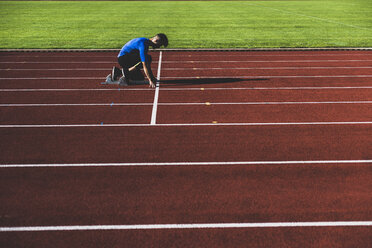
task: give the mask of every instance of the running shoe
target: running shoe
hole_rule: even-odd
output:
[[[108,84],[113,82],[112,79],[112,77],[110,73],[106,78],[106,81],[104,81]]]
[[[118,77],[122,75],[122,73],[120,69],[115,66],[114,66],[112,70],[112,75],[111,73],[112,78],[111,76],[112,81],[116,81]]]

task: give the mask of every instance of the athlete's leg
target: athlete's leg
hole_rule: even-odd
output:
[[[129,71],[130,72],[134,70],[140,69],[144,66],[142,66],[142,62],[141,61],[139,62],[133,66],[128,69]]]
[[[127,55],[123,55],[123,56],[118,57],[118,62],[121,67],[121,69],[123,76],[128,76],[129,60],[128,62],[129,58]]]
[[[115,65],[112,70],[112,73],[109,75],[111,75],[111,79],[112,81],[116,81],[118,78],[122,76],[122,72],[119,68],[118,69]]]
[[[141,61],[139,62],[130,68],[129,69],[129,75],[130,79],[136,80],[139,81],[143,81],[145,79],[144,75],[141,71],[142,67],[143,69],[143,64]],[[151,63],[151,56],[148,56],[147,62],[149,62]]]
[[[125,78],[126,78],[127,81],[132,78],[129,71],[133,71],[139,63],[140,65],[141,63],[138,51],[134,51],[132,52],[124,55],[118,58],[118,62],[122,68],[122,73]]]

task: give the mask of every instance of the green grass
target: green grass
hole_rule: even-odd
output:
[[[372,0],[354,0],[295,1],[195,1],[179,1],[171,2],[167,1],[109,2],[95,2],[75,1],[71,2],[19,1],[0,1],[0,48],[119,48],[128,40],[135,37],[149,37],[159,32],[163,32],[168,35],[170,42],[170,48],[229,48],[280,47],[372,47]]]

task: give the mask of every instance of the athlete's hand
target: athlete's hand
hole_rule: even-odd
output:
[[[149,82],[149,87],[153,88],[157,87],[156,86],[151,79]]]

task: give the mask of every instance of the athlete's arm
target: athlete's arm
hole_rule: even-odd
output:
[[[147,56],[148,46],[145,46],[145,43],[141,43],[138,49],[140,54],[140,58],[143,66],[144,72],[149,81],[149,86],[153,88],[157,87],[156,86],[154,82],[155,81],[151,70],[148,66],[149,63],[145,63],[148,61]]]
[[[156,86],[153,80],[152,74],[151,76],[150,74],[151,68],[150,71],[147,67],[147,63],[146,62],[142,62],[143,66],[144,72],[149,81],[149,87],[155,88]]]

